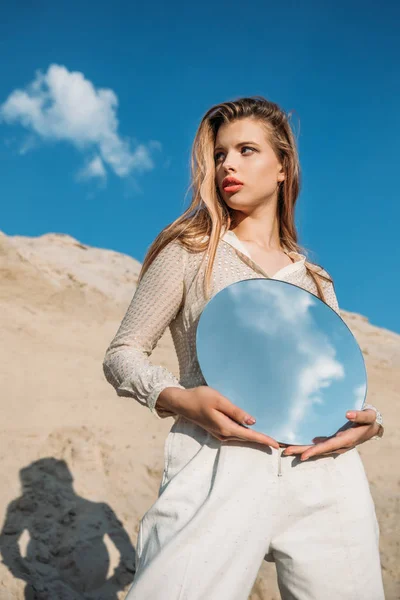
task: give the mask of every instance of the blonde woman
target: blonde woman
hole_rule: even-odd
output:
[[[379,551],[379,527],[365,471],[356,446],[383,434],[381,414],[372,404],[342,416],[355,425],[311,446],[286,446],[250,427],[250,415],[208,385],[202,377],[196,357],[195,338],[197,322],[207,301],[223,288],[239,280],[266,277],[287,281],[314,293],[340,314],[332,280],[323,268],[308,261],[297,237],[293,214],[300,187],[300,170],[295,140],[287,115],[278,105],[259,96],[217,104],[204,115],[195,137],[192,156],[192,202],[188,209],[156,237],[145,258],[135,294],[104,359],[104,374],[119,396],[130,396],[145,406],[158,418],[175,418],[164,445],[164,470],[157,499],[141,519],[137,545],[137,571],[125,600],[245,600],[249,595],[263,560],[275,562],[280,592],[283,600],[380,600],[384,598]],[[148,358],[167,326],[171,332],[179,361],[180,380],[162,366],[152,365]]]

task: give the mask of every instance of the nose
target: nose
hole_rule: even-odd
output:
[[[225,159],[221,162],[223,170],[228,173],[229,172],[233,170],[236,170],[236,167],[233,155],[229,152],[225,157]]]
[[[231,159],[226,159],[223,164],[223,170],[227,173],[231,172],[232,171],[236,171],[236,167]]]

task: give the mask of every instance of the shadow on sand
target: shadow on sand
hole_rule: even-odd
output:
[[[117,592],[122,590],[133,581],[135,569],[135,551],[127,533],[111,508],[106,503],[90,501],[76,495],[72,487],[73,478],[65,461],[49,457],[34,462],[20,471],[22,494],[9,504],[3,528],[0,535],[0,546],[3,562],[15,577],[26,581],[25,600],[117,600]],[[120,561],[112,576],[107,579],[110,562],[109,554],[103,538],[107,534],[120,554]],[[21,553],[19,540],[25,530],[29,537],[24,557]]]

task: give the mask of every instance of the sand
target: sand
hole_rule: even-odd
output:
[[[129,256],[105,249],[89,247],[65,234],[50,233],[39,237],[8,236],[0,231],[0,316],[2,336],[1,346],[0,455],[2,470],[0,494],[1,528],[0,600],[122,600],[133,578],[136,538],[140,518],[156,499],[162,473],[164,441],[173,419],[156,420],[149,411],[130,398],[119,398],[103,376],[102,363],[105,350],[117,329],[135,289],[140,263]],[[398,450],[400,335],[370,324],[366,317],[342,309],[343,317],[359,343],[366,361],[369,385],[368,400],[380,408],[385,418],[385,437],[358,446],[368,476],[380,526],[382,567],[387,600],[400,599]],[[251,594],[251,600],[276,600],[280,599],[274,564],[264,563]],[[178,365],[168,329],[160,340],[150,360],[168,367],[178,376]]]

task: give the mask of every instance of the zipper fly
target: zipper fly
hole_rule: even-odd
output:
[[[281,463],[281,455],[282,453],[285,449],[285,447],[281,447],[283,448],[279,448],[278,453],[278,469],[277,476],[280,477],[282,476]]]

